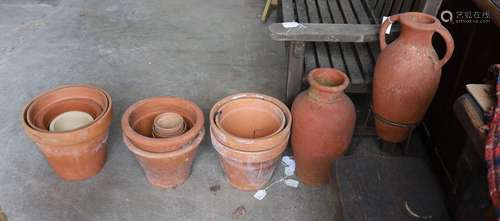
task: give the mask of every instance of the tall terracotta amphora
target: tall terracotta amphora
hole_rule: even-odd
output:
[[[396,143],[402,142],[408,137],[410,129],[422,120],[436,92],[441,76],[441,67],[451,58],[454,48],[454,42],[450,34],[435,17],[423,13],[409,12],[391,16],[382,24],[379,34],[379,40],[381,52],[378,57],[374,72],[373,87],[373,109],[377,134],[385,141]],[[446,44],[447,50],[443,58],[439,58],[432,45],[432,37],[435,32],[440,33]],[[401,32],[399,37],[388,45],[385,41],[385,32],[389,25],[398,21],[401,25]]]
[[[292,105],[292,117],[293,119],[291,140],[294,156],[297,163],[297,176],[305,185],[314,186],[325,184],[329,182],[331,167],[334,160],[340,156],[342,156],[350,144],[355,124],[356,115],[354,106],[351,100],[343,93],[349,84],[349,79],[346,74],[338,70],[329,68],[318,68],[312,70],[308,76],[308,81],[311,87],[297,96]]]

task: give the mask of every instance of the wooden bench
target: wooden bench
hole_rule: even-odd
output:
[[[375,61],[379,53],[378,40],[379,25],[382,21],[382,17],[409,11],[418,11],[436,15],[443,0],[281,0],[281,5],[283,22],[299,22],[295,27],[286,27],[281,23],[275,23],[269,26],[271,39],[286,42],[288,60],[287,77],[286,101],[290,104],[303,87],[303,75],[316,67],[332,67],[342,70],[350,77],[351,85],[347,90],[348,93],[369,93],[371,89],[371,83]]]

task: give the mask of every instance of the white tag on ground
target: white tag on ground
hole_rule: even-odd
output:
[[[284,172],[286,176],[290,176],[294,175],[294,168],[293,168],[289,166],[287,166],[286,168],[285,166],[285,170]]]
[[[387,29],[386,28],[385,34],[390,34],[390,29],[391,31],[392,24],[390,24]],[[383,23],[390,17],[385,16],[383,16],[382,23]]]
[[[292,179],[285,179],[285,181],[284,181],[286,185],[292,187],[297,188],[299,185],[299,181]]]
[[[295,165],[295,160],[294,160],[289,156],[283,156],[282,158],[282,162],[288,166],[286,167],[291,167],[293,171],[295,171],[296,163]]]
[[[283,27],[288,28],[294,28],[299,26],[299,23],[295,22],[286,22],[282,23]]]
[[[261,200],[264,199],[267,194],[266,190],[259,190],[254,194],[254,198],[259,199],[257,200]]]

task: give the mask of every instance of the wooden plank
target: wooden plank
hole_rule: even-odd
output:
[[[345,64],[342,56],[339,43],[333,42],[329,42],[331,43],[327,43],[328,50],[332,67],[333,67],[340,70],[344,72],[346,72]],[[329,24],[333,23],[332,17],[328,8],[328,5],[326,0],[319,0],[317,1],[318,5],[321,19],[324,24]]]
[[[415,11],[419,12],[422,11],[423,7],[423,4],[425,0],[415,0],[414,5],[413,3],[412,10],[410,11]]]
[[[288,105],[291,105],[296,95],[300,92],[302,83],[302,77],[304,69],[304,54],[305,42],[290,42],[288,54],[287,82],[286,93],[286,101]]]
[[[386,3],[389,0],[380,0],[380,1],[375,8],[374,12],[377,17],[380,18],[381,18],[383,8],[385,7]]]
[[[305,50],[304,60],[305,64],[305,71],[306,73],[313,69],[313,68],[317,67],[315,56],[315,52],[314,47],[312,42],[308,42],[310,43],[306,43]],[[299,22],[302,23],[309,23],[309,19],[307,14],[307,10],[305,0],[296,0],[296,6],[298,17]]]
[[[394,1],[392,0],[386,0],[386,4],[383,9],[382,12],[381,16],[390,16],[390,14]]]
[[[295,17],[294,6],[293,0],[283,0],[281,1],[282,7],[283,22],[290,22],[295,21]]]
[[[289,28],[284,27],[282,23],[274,23],[269,26],[270,35],[273,40],[282,41],[297,41],[320,42],[373,42],[378,41],[378,37],[379,25],[351,24],[303,24],[297,27]]]
[[[353,44],[358,60],[361,65],[361,69],[364,79],[370,79],[373,71],[373,67],[375,62],[370,54],[369,49],[367,45],[363,43],[359,44]],[[350,24],[358,24],[360,23],[356,17],[355,10],[353,9],[349,0],[339,0],[340,5],[343,10],[346,21]]]
[[[393,4],[393,6],[391,10],[389,15],[393,15],[398,14],[401,8],[402,4],[404,0],[395,0]]]
[[[413,2],[416,0],[404,0],[404,1],[401,8],[400,13],[407,12],[409,12],[413,4]]]
[[[316,57],[317,63],[319,67],[331,67],[331,66],[327,50],[327,44],[323,42],[316,42],[313,44],[316,52]],[[321,23],[321,21],[318,8],[316,6],[316,1],[314,0],[306,0],[307,8],[308,9],[309,21],[311,23]]]
[[[424,5],[422,9],[422,12],[435,16],[437,16],[439,10],[442,3],[442,0],[427,0]]]
[[[473,144],[474,147],[484,147],[486,138],[485,134],[481,132],[481,127],[485,126],[485,122],[483,118],[483,113],[479,106],[474,100],[472,96],[468,94],[465,94],[457,98],[453,106],[453,110],[457,119],[460,123],[467,134],[467,135]],[[478,150],[476,149],[480,156],[484,158],[484,152],[480,149]]]
[[[356,60],[354,49],[351,43],[340,43],[341,48],[344,59],[346,66],[346,72],[349,76],[352,84],[361,84],[365,82],[361,73],[360,68]],[[328,3],[333,19],[336,24],[340,23],[345,25],[346,21],[343,16],[337,1],[335,0],[329,0]],[[356,27],[362,26],[360,25],[350,25]]]

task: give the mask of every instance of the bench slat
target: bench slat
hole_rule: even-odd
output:
[[[346,72],[346,70],[344,60],[342,56],[339,43],[331,42],[332,43],[327,43],[328,48],[331,62],[332,66],[333,67],[340,70],[344,72]],[[320,15],[323,23],[333,23],[332,17],[328,8],[328,5],[326,1],[322,0],[318,0],[318,6],[320,10]]]
[[[306,42],[305,51],[304,64],[305,62],[305,72],[306,74],[311,70],[317,66],[316,64],[315,57],[314,59],[315,54],[313,44],[312,42]],[[296,0],[296,4],[298,16],[298,19],[300,23],[309,23],[309,19],[308,19],[305,0]]]
[[[405,0],[402,5],[400,12],[401,13],[405,12],[409,12],[412,6],[414,1],[412,0]]]
[[[340,43],[341,48],[345,63],[347,68],[346,73],[350,76],[352,84],[360,84],[365,83],[359,66],[356,60],[356,55],[353,48],[352,43]],[[342,14],[337,1],[335,0],[328,0],[328,4],[333,17],[334,22],[338,24],[345,24],[346,22]]]
[[[385,5],[383,10],[382,11],[381,17],[382,16],[389,16],[391,11],[391,9],[393,5],[394,1],[392,0],[386,0],[386,5]]]
[[[282,0],[281,5],[282,3],[282,10],[283,22],[291,22],[295,20],[294,4],[293,0]]]
[[[379,0],[379,1],[375,8],[374,7],[374,12],[377,17],[380,18],[381,16],[382,11],[386,3],[386,0]]]
[[[361,43],[355,43],[353,45],[357,54],[360,64],[361,62],[361,67],[363,75],[365,79],[369,78],[369,76],[373,71],[373,67],[374,63],[366,45],[367,44]],[[347,0],[340,0],[339,2],[344,13],[347,23],[352,24],[358,24],[360,23],[357,19],[355,15],[359,13],[360,14],[363,12],[357,12],[351,7],[351,3]]]
[[[326,45],[326,43],[322,42],[314,42],[314,47],[316,51],[316,59],[319,67],[331,67],[327,50]],[[319,12],[316,6],[315,0],[306,0],[309,18],[309,22],[312,23],[321,23]]]
[[[404,0],[395,0],[393,4],[393,6],[390,12],[390,15],[398,14],[400,12],[402,4],[403,4]]]

